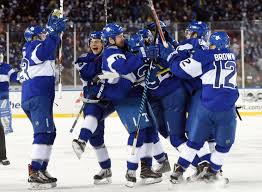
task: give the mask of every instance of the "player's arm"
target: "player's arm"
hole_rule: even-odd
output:
[[[105,82],[100,82],[96,85],[90,86],[88,92],[91,96],[92,97],[99,99],[113,100],[113,101],[122,99],[123,98],[127,95],[131,88],[133,83],[129,80],[124,78],[120,78],[118,82],[116,84],[112,84]]]
[[[171,47],[167,48],[163,47],[165,46],[160,46],[160,59],[164,60],[163,61],[162,64],[165,63],[165,67],[169,67],[171,72],[176,76],[185,79],[189,79],[194,78],[201,75],[203,73],[202,70],[202,64],[196,59],[194,59],[198,57],[191,58],[189,52],[186,50],[180,51],[178,52]]]
[[[75,65],[77,69],[79,72],[81,78],[85,81],[92,81],[92,80],[97,74],[101,72],[101,63],[102,61],[100,56],[98,57],[93,54],[89,53],[88,53],[84,55],[80,57],[79,57],[75,63]]]

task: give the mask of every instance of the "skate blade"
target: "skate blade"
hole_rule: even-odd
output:
[[[54,183],[47,183],[43,184],[37,183],[29,183],[29,185],[28,189],[31,190],[44,190],[56,187],[57,186],[56,182],[52,182]]]
[[[81,159],[81,156],[83,152],[77,143],[73,142],[72,143],[72,147],[78,159]]]
[[[111,177],[107,177],[109,178],[105,178],[101,180],[94,180],[94,184],[97,185],[105,185],[113,183],[112,182],[112,181]]]
[[[180,184],[184,182],[184,180],[182,179],[177,180],[175,179],[170,178],[170,182],[173,184]]]
[[[127,181],[125,185],[126,187],[133,188],[134,187],[136,183],[135,182]]]
[[[155,184],[156,183],[160,183],[162,180],[162,178],[143,178],[142,180],[141,178],[141,183],[145,185]]]

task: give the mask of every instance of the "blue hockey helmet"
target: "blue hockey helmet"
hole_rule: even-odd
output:
[[[37,36],[42,33],[44,32],[44,30],[41,26],[37,25],[38,26],[31,26],[27,27],[24,33],[24,37],[27,42],[31,41],[33,37],[33,36]]]
[[[147,43],[151,44],[153,42],[154,38],[152,32],[148,29],[144,29],[140,30],[136,33],[139,34],[144,38],[144,39]]]
[[[156,26],[156,23],[154,22],[152,22],[148,24],[147,27],[149,30],[154,30]],[[166,30],[167,28],[166,24],[162,21],[160,21],[160,25],[162,29],[162,30]]]
[[[92,39],[102,39],[102,31],[94,31],[90,33],[89,38]]]
[[[135,52],[139,51],[139,48],[145,46],[143,37],[139,34],[135,33],[137,34],[135,34],[131,36],[130,37],[127,43],[128,44],[128,48],[131,52]]]
[[[216,32],[215,32],[210,35],[209,42],[210,45],[215,45],[216,47],[216,49],[220,49],[227,48],[229,47],[230,41],[229,37],[226,32],[222,31],[218,31]]]
[[[109,37],[114,38],[119,35],[123,33],[124,31],[124,29],[119,25],[115,23],[110,23],[106,25],[103,29],[102,33],[102,37],[105,42],[108,42],[108,39],[111,38]]]
[[[209,31],[209,27],[208,26],[205,22],[199,21],[194,21],[190,22],[186,28],[185,32],[185,36],[190,36],[194,33],[198,34],[197,35],[197,38],[201,38],[207,40],[208,35]]]
[[[218,49],[228,48],[230,44],[230,39],[226,32],[220,31],[212,33],[209,40],[209,44],[211,45],[215,45],[217,50]]]

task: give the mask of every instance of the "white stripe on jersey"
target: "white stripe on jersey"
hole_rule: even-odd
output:
[[[201,77],[203,86],[204,85],[215,85],[216,75],[216,69],[212,69],[207,72],[202,76]],[[225,84],[225,78],[233,71],[231,70],[221,69],[219,81],[219,85],[222,85],[227,88],[233,88],[231,87],[226,87]],[[236,86],[236,79],[237,75],[235,72],[234,76],[233,76],[229,79],[229,83],[230,83]]]
[[[27,72],[28,72],[30,78],[38,77],[43,76],[55,76],[55,60],[48,60],[39,65],[28,66]]]
[[[9,76],[7,75],[2,75],[4,74],[0,75],[0,82],[9,82]]]
[[[184,60],[179,63],[180,68],[184,70],[187,74],[194,78],[202,74],[203,73],[202,71],[202,67],[201,63],[191,58],[189,58]]]
[[[188,43],[187,44],[181,45],[179,45],[176,49],[176,51],[189,50],[193,49],[193,45]]]
[[[44,61],[38,60],[40,59],[36,56],[36,52],[38,48],[41,44],[42,43],[38,44],[35,48],[32,53],[31,58],[34,62],[35,64],[39,64],[43,62]]]
[[[118,58],[121,58],[126,60],[126,56],[123,54],[114,54],[110,55],[107,59],[107,63],[109,68],[111,72],[116,72],[114,73],[118,72],[114,69],[113,68],[112,66],[115,61],[117,61]],[[124,65],[123,67],[125,67]]]
[[[8,72],[8,76],[10,77],[14,72],[15,74],[15,71],[16,70],[12,69]]]

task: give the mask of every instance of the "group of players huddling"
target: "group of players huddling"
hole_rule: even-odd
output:
[[[236,83],[236,58],[229,48],[229,37],[225,32],[219,31],[211,34],[207,24],[199,21],[192,21],[185,29],[185,40],[177,43],[167,31],[167,26],[161,21],[160,23],[169,47],[164,46],[157,32],[155,23],[150,23],[146,29],[141,29],[127,40],[124,35],[124,29],[116,23],[110,23],[105,26],[102,31],[92,31],[89,36],[89,43],[90,51],[80,56],[75,63],[83,83],[84,118],[81,130],[78,138],[73,140],[72,145],[76,155],[80,159],[85,150],[86,145],[89,141],[96,153],[101,170],[94,178],[94,184],[111,183],[111,161],[104,140],[104,124],[105,118],[115,111],[129,134],[126,179],[128,187],[134,187],[137,181],[136,172],[141,161],[141,168],[140,177],[145,184],[157,183],[162,181],[162,174],[171,171],[167,153],[163,150],[158,134],[169,140],[174,149],[178,151],[179,157],[170,176],[170,181],[175,184],[185,181],[199,181],[213,182],[223,178],[221,169],[225,158],[234,142],[236,126],[235,103],[239,95]],[[53,177],[46,171],[56,133],[53,117],[52,108],[55,95],[55,79],[54,70],[56,49],[59,45],[61,32],[65,32],[66,26],[66,19],[60,18],[55,14],[51,14],[45,29],[38,26],[29,26],[25,32],[26,41],[23,51],[22,71],[20,75],[22,81],[22,107],[31,121],[34,129],[34,137],[32,155],[32,161],[29,167],[29,182],[32,188],[48,188],[55,187],[57,179]],[[185,179],[182,175],[190,165],[195,168],[195,174]],[[132,146],[139,126],[139,131],[137,139],[135,153],[132,153]],[[153,157],[158,163],[158,167],[153,170],[152,165]],[[141,108],[141,101],[142,97],[145,106]],[[148,90],[143,94],[144,87]],[[138,122],[139,112],[141,117]]]

